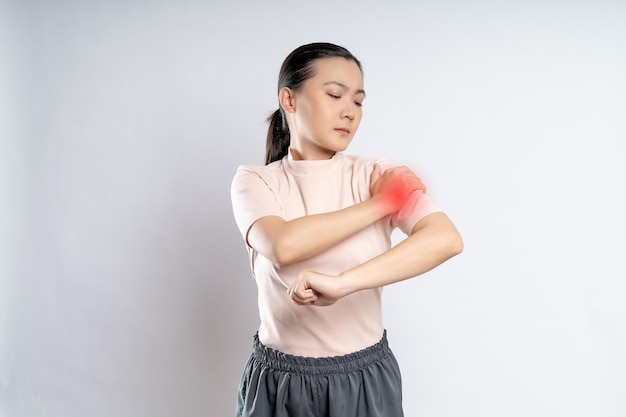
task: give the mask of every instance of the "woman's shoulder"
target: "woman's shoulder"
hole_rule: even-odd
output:
[[[255,173],[258,175],[270,175],[273,173],[278,172],[282,170],[282,160],[278,160],[271,163],[267,165],[244,164],[237,167],[235,175],[240,175],[240,173]]]
[[[264,184],[271,188],[276,188],[281,181],[282,176],[284,176],[284,171],[282,168],[282,161],[278,160],[267,165],[260,165],[246,164],[238,166],[232,179],[231,188],[234,189],[246,189],[251,186],[256,186]]]

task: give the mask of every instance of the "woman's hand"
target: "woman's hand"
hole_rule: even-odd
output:
[[[302,305],[328,306],[333,304],[343,296],[341,288],[341,278],[337,276],[333,276],[311,271],[305,271],[300,274],[298,279],[289,287],[288,292],[295,304]]]
[[[400,209],[414,191],[418,190],[425,192],[426,188],[420,179],[409,169],[405,166],[390,168],[383,172],[378,164],[375,164],[370,180],[370,193],[372,197],[378,196],[382,196],[390,213],[394,213]]]

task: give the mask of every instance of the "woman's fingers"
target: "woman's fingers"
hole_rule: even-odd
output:
[[[380,179],[382,170],[381,169],[379,164],[374,164],[374,166],[370,179],[370,184],[374,184]]]
[[[310,304],[316,301],[318,298],[314,291],[311,289],[306,289],[306,290],[299,292],[298,295],[299,299],[298,302],[302,304]]]
[[[382,172],[381,168],[376,163],[374,169],[371,175],[370,191],[372,196],[382,192],[386,192],[391,188],[396,195],[398,189],[407,190],[410,192],[418,190],[426,193],[426,188],[420,178],[415,175],[415,173],[405,166],[390,168]]]
[[[391,169],[394,174],[397,174],[397,178],[399,178],[413,191],[420,190],[426,193],[426,187],[418,176],[406,166],[402,166]]]
[[[383,195],[388,203],[391,211],[395,212],[401,208],[408,200],[411,194],[416,191],[426,192],[426,188],[420,178],[415,175],[415,173],[405,166],[401,166],[387,169],[383,172],[372,172],[372,178],[377,177],[376,183],[371,184],[370,188],[372,196],[379,194]]]
[[[292,284],[288,291],[291,297],[294,302],[301,305],[306,304],[310,304],[318,299],[317,295],[312,289],[308,287],[308,282],[302,280],[298,280]]]
[[[333,304],[342,296],[338,284],[338,277],[319,273],[312,271],[303,271],[298,279],[289,287],[288,292],[293,302],[299,305],[306,305],[327,306]]]
[[[372,173],[370,177],[370,195],[373,196],[377,194],[379,186],[379,181],[381,177],[382,173],[382,171],[379,165],[374,163],[374,167]]]

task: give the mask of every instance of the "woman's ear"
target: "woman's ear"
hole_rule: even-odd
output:
[[[287,87],[283,87],[279,92],[279,102],[281,106],[286,113],[295,113],[295,96],[294,91]]]

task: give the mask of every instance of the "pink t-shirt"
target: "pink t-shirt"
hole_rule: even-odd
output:
[[[286,353],[301,356],[319,357],[342,355],[360,350],[377,343],[383,335],[381,299],[382,289],[363,290],[352,294],[327,307],[295,305],[286,291],[304,269],[309,269],[331,275],[340,274],[390,249],[392,231],[396,226],[408,235],[416,223],[428,214],[439,211],[426,194],[417,191],[398,214],[380,220],[326,251],[306,260],[284,266],[276,265],[247,245],[252,272],[258,287],[258,303],[260,318],[259,339],[267,346]],[[384,169],[387,165],[383,159],[377,161],[338,153],[329,160],[295,161],[290,154],[284,158],[265,166],[239,166],[232,183],[231,194],[235,220],[245,241],[250,226],[261,217],[272,215],[280,217],[287,221],[307,215],[326,213],[348,207],[370,198],[370,176],[376,162]]]

